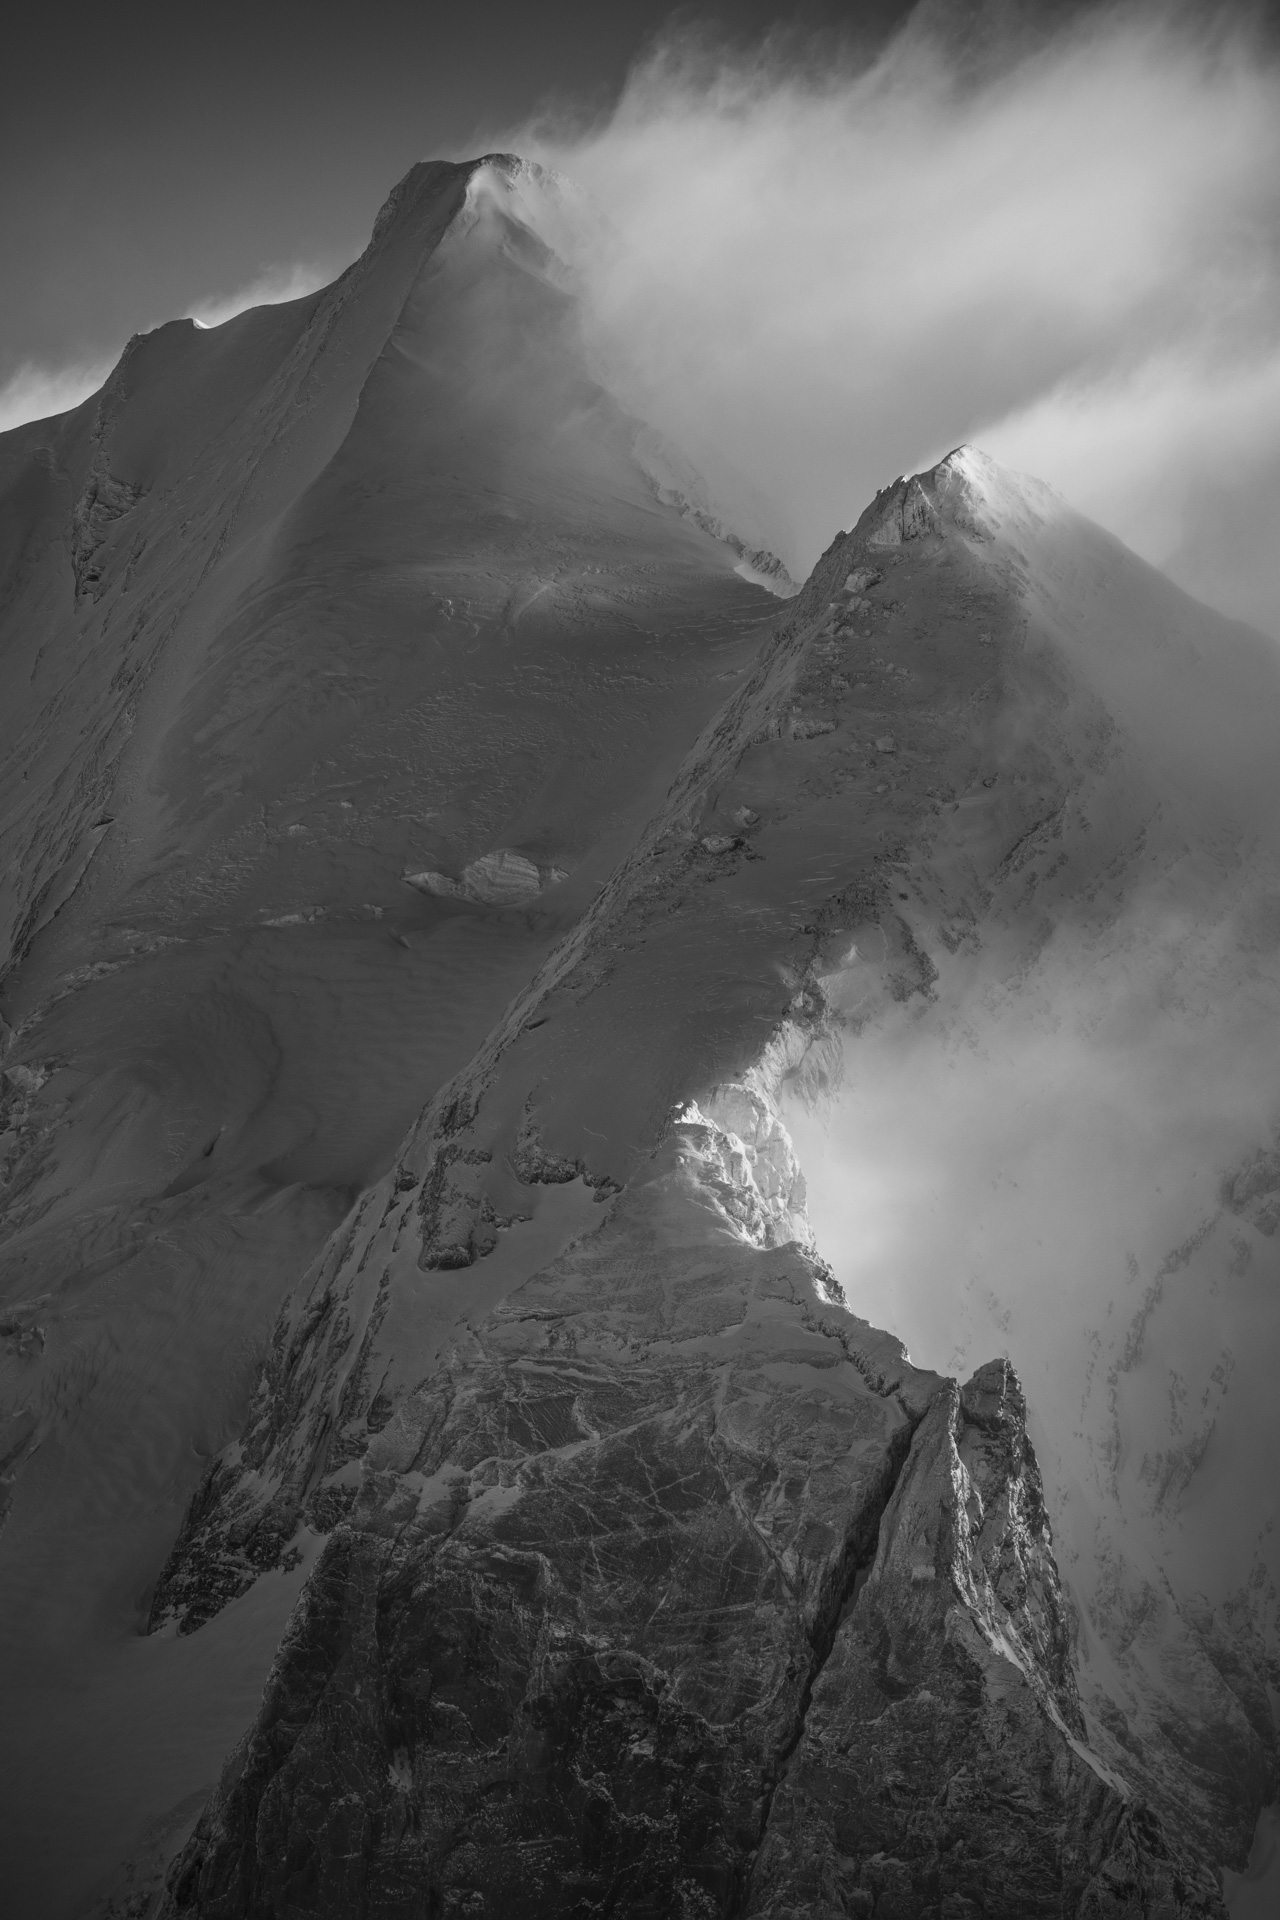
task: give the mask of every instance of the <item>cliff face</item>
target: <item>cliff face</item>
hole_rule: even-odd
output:
[[[687,1144],[674,1139],[599,1228],[509,1295],[427,1376],[370,1444],[362,1487],[325,1549],[270,1682],[268,1702],[170,1885],[173,1912],[334,1911],[708,1912],[740,1909],[746,1866],[842,1604],[874,1552],[879,1519],[934,1381],[909,1367],[889,1339],[826,1317],[811,1264],[794,1248],[749,1252],[725,1232]],[[330,1817],[339,1794],[356,1825]]]
[[[997,1916],[1211,1913],[1219,1910],[1215,1877],[1180,1858],[1169,1836],[1089,1748],[1072,1669],[1069,1637],[1022,1393],[1007,1363],[996,1361],[937,1395],[919,1428],[882,1523],[876,1560],[842,1620],[812,1692],[801,1736],[774,1797],[745,1912],[762,1915],[970,1913]]]

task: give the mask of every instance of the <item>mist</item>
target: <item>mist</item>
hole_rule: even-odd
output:
[[[1273,1218],[1244,1196],[1280,1178],[1275,1148],[1280,1058],[1275,942],[1280,933],[1273,873],[1260,891],[1256,873],[1206,915],[1135,899],[1104,932],[1061,920],[1033,965],[956,964],[941,949],[937,995],[846,1032],[844,1084],[816,1110],[791,1099],[784,1114],[807,1180],[811,1226],[852,1311],[901,1337],[915,1362],[964,1379],[991,1357],[1010,1358],[1025,1387],[1061,1572],[1075,1617],[1078,1670],[1091,1725],[1117,1701],[1134,1727],[1161,1721],[1173,1673],[1191,1674],[1202,1660],[1193,1625],[1205,1603],[1246,1636],[1273,1637],[1278,1613],[1275,1473],[1280,1423],[1273,1382],[1280,1357],[1280,1257]]]
[[[988,1359],[1007,1356],[1024,1382],[1062,1577],[1076,1612],[1078,1668],[1087,1708],[1123,1735],[1195,1717],[1216,1686],[1201,1634],[1211,1616],[1253,1657],[1280,1632],[1280,1551],[1274,1468],[1280,1440],[1280,869],[1274,756],[1280,661],[1268,642],[1197,607],[1048,494],[969,458],[993,502],[983,562],[1018,595],[1004,694],[1008,715],[981,786],[943,801],[875,921],[822,939],[812,975],[843,1053],[843,1077],[811,1107],[793,1091],[783,1113],[804,1172],[815,1239],[853,1313],[898,1335],[917,1364],[963,1378]],[[893,918],[901,917],[935,977],[903,1000],[892,984]],[[1017,691],[1050,662],[1078,690],[1061,705]],[[1025,787],[1067,742],[1057,781],[1032,803]]]
[[[73,409],[101,386],[111,371],[114,360],[101,359],[63,364],[59,366],[30,362],[21,364],[0,387],[0,432],[4,432],[30,421],[43,419]]]
[[[592,349],[604,381],[702,470],[716,507],[744,536],[779,553],[797,579],[880,486],[967,440],[1041,477],[1202,598],[1280,633],[1280,580],[1263,531],[1280,505],[1280,75],[1249,27],[1109,7],[1031,41],[988,40],[981,58],[930,31],[922,12],[872,61],[788,37],[744,56],[695,34],[668,36],[633,71],[613,112],[585,130],[543,124],[509,133],[506,141],[578,182],[599,211],[574,248]]]
[[[1037,966],[1017,981],[945,986],[930,1007],[902,1008],[846,1044],[846,1078],[836,1102],[815,1114],[798,1107],[788,1116],[809,1185],[814,1230],[855,1312],[898,1333],[918,1363],[961,1375],[997,1354],[1008,1355],[1027,1376],[1043,1375],[1032,1396],[1044,1426],[1068,1433],[1078,1424],[1098,1339],[1121,1347],[1167,1262],[1210,1222],[1223,1222],[1223,1184],[1273,1134],[1280,1048],[1259,1031],[1259,984],[1217,950],[1232,937],[1229,921],[1207,938],[1180,916],[1148,920],[1136,909],[1111,929],[1100,953],[1075,932],[1059,930]],[[1229,1218],[1227,1258],[1245,1227]]]
[[[97,391],[107,379],[120,354],[61,363],[23,362],[0,387],[0,432],[73,409]],[[285,302],[302,296],[323,285],[330,276],[326,270],[311,263],[286,263],[267,267],[242,286],[227,293],[205,293],[195,297],[183,316],[159,315],[139,329],[143,332],[174,317],[190,317],[200,329],[214,328],[251,307]]]

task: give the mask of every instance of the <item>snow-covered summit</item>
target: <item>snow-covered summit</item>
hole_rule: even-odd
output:
[[[856,533],[876,547],[891,547],[952,529],[980,537],[1028,531],[1065,509],[1066,504],[1053,490],[1035,478],[1008,470],[975,446],[960,445],[929,469],[900,477],[878,493],[857,524]]]

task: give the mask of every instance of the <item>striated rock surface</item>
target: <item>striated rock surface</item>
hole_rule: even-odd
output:
[[[744,1913],[762,1916],[873,1914],[894,1920],[925,1914],[1003,1917],[1209,1914],[1220,1910],[1215,1875],[1188,1862],[1119,1778],[1089,1749],[1072,1667],[1069,1636],[1022,1392],[1006,1362],[982,1367],[962,1389],[948,1382],[921,1423],[885,1514],[875,1562],[842,1618],[808,1704],[803,1731],[773,1800]]]
[[[568,877],[563,868],[541,868],[513,849],[498,849],[468,864],[458,879],[430,870],[404,875],[405,883],[422,892],[444,898],[454,898],[491,906],[522,906],[534,901],[544,888]]]
[[[163,1912],[169,1916],[465,1914],[774,1915],[1206,1915],[1220,1911],[1212,1884],[1176,1859],[1168,1840],[1085,1745],[1055,1567],[1019,1390],[1003,1362],[984,1368],[964,1390],[908,1366],[898,1348],[826,1300],[821,1272],[797,1247],[749,1252],[716,1228],[697,1155],[676,1138],[600,1227],[489,1313],[369,1443],[356,1501],[329,1539],[281,1650],[257,1725],[228,1765],[217,1797],[172,1871]]]
[[[208,1914],[305,1910],[331,1912],[728,1913],[740,1905],[746,1868],[811,1681],[858,1571],[872,1560],[881,1513],[937,1379],[910,1368],[893,1342],[825,1305],[820,1274],[796,1247],[744,1252],[700,1188],[700,1159],[676,1138],[594,1232],[508,1296],[406,1400],[367,1450],[359,1494],[326,1546],[272,1676],[262,1720],[229,1767],[219,1797],[172,1875],[169,1911]]]

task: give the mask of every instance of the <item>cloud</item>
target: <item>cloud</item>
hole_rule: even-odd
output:
[[[869,65],[789,42],[742,57],[687,38],[668,39],[632,74],[612,115],[584,133],[528,128],[513,141],[585,186],[602,213],[576,247],[592,350],[608,383],[703,469],[718,505],[802,572],[881,484],[969,439],[1040,474],[1208,598],[1280,624],[1280,595],[1269,553],[1224,556],[1220,529],[1237,523],[1233,501],[1257,519],[1259,487],[1274,513],[1280,485],[1265,452],[1280,427],[1280,76],[1244,27],[1210,29],[1123,8],[1090,14],[1048,38],[964,60],[916,22]]]
[[[0,387],[0,432],[75,408],[103,384],[120,355],[51,365],[28,362],[19,366]],[[232,294],[202,296],[189,307],[188,315],[201,328],[216,328],[252,306],[283,303],[315,291],[330,276],[312,264],[296,263],[270,267]]]
[[[1091,380],[1069,380],[981,431],[984,448],[1006,465],[1038,472],[1084,512],[1118,534],[1133,549],[1222,611],[1280,633],[1280,557],[1274,537],[1280,503],[1280,349],[1279,345],[1256,353],[1156,352],[1133,367],[1111,370]]]
[[[29,421],[42,419],[73,409],[101,386],[114,363],[111,359],[49,367],[28,362],[20,365],[0,387],[0,433]]]

